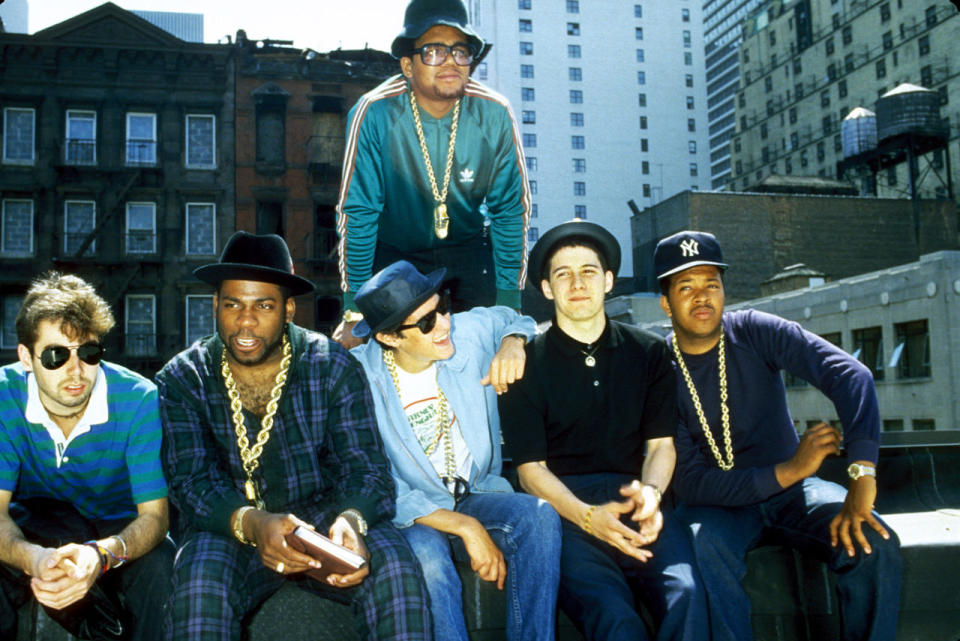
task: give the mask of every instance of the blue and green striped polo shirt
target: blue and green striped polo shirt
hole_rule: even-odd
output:
[[[107,388],[108,420],[90,426],[88,431],[70,440],[59,468],[55,443],[44,425],[26,420],[29,375],[19,362],[0,368],[0,489],[13,492],[13,501],[29,498],[47,497],[71,503],[82,515],[93,520],[126,518],[138,515],[135,505],[168,496],[160,461],[161,429],[155,384],[138,374],[115,364],[100,362]]]

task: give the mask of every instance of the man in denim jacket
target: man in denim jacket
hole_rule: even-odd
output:
[[[429,588],[436,640],[468,640],[462,609],[461,583],[453,562],[465,552],[475,572],[507,593],[507,638],[516,640],[553,639],[561,528],[557,514],[547,503],[525,494],[516,494],[501,475],[501,441],[496,396],[523,374],[525,341],[535,336],[535,322],[506,307],[477,308],[450,316],[448,294],[437,293],[445,273],[443,268],[424,276],[406,261],[397,261],[377,274],[358,291],[355,301],[365,317],[352,331],[359,337],[375,338],[351,351],[362,363],[370,383],[378,423],[398,492],[395,522],[419,559]]]

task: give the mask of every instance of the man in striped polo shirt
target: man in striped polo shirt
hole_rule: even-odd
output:
[[[372,274],[403,258],[425,274],[446,266],[454,312],[496,304],[518,309],[526,272],[526,230],[532,205],[518,126],[506,98],[469,77],[490,48],[470,26],[462,0],[412,0],[406,10],[404,29],[392,44],[392,54],[400,60],[401,72],[362,97],[349,113],[337,226],[340,237],[339,260],[345,320],[333,338],[352,347],[349,330],[360,317],[352,297]]]
[[[168,530],[167,489],[160,463],[161,432],[155,384],[120,366],[103,361],[102,337],[115,325],[108,304],[82,278],[51,272],[33,281],[16,318],[18,362],[0,369],[0,632],[0,639],[17,636],[17,610],[33,596],[65,629],[82,638],[155,639],[161,636],[161,610],[168,595],[173,555],[173,543],[165,538]]]

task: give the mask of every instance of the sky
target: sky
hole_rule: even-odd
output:
[[[244,29],[250,39],[294,40],[294,46],[323,52],[342,47],[348,49],[363,48],[365,45],[388,52],[390,44],[402,28],[406,0],[278,0],[229,2],[225,0],[168,0],[158,3],[147,0],[113,0],[115,4],[129,10],[157,10],[204,14],[204,42],[214,43],[228,35],[233,39],[238,29]],[[104,0],[29,0],[29,32],[33,33],[103,4]]]

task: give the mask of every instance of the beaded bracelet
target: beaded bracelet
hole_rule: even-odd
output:
[[[591,522],[592,514],[597,507],[598,506],[594,505],[589,507],[584,518],[583,524],[583,528],[587,534],[591,534]]]
[[[95,540],[85,541],[84,544],[94,549],[97,554],[100,561],[100,571],[99,576],[102,576],[109,568],[108,550],[102,546]]]

